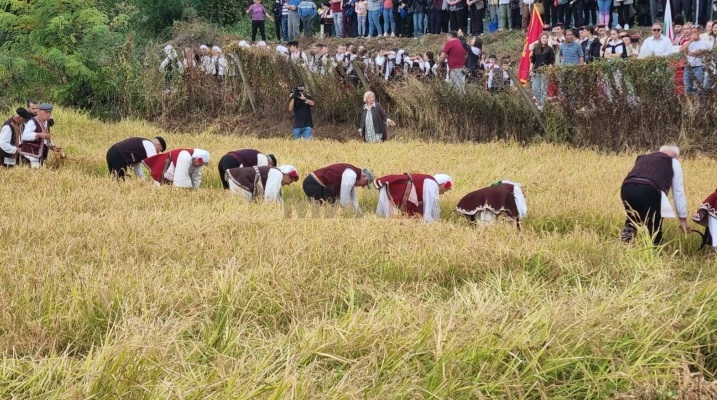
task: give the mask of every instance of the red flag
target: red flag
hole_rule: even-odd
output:
[[[519,66],[518,77],[520,81],[523,85],[527,84],[529,77],[531,51],[528,49],[530,44],[538,40],[542,32],[543,23],[537,7],[533,6],[531,18],[527,34],[526,39]]]

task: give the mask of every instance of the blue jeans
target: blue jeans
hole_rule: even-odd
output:
[[[419,37],[423,35],[424,31],[424,13],[418,12],[414,12],[413,15],[413,21],[414,31],[413,33],[414,37]]]
[[[377,10],[368,12],[369,16],[369,26],[368,35],[369,37],[374,36],[374,30],[380,37],[382,35],[382,31],[380,23],[380,10]]]
[[[343,15],[340,11],[339,13],[332,14],[334,22],[335,34],[336,37],[343,37]]]
[[[535,73],[532,78],[532,90],[538,104],[541,108],[544,104],[547,91],[547,79],[541,74]]]
[[[690,94],[703,91],[705,74],[703,66],[694,67],[686,66],[684,72],[683,81],[684,79],[685,90],[686,94]]]
[[[311,127],[305,127],[303,128],[295,128],[293,129],[293,133],[294,139],[302,139],[302,138],[307,140],[311,139],[313,128]]]
[[[288,15],[286,16],[282,16],[281,21],[281,25],[282,37],[283,41],[287,42],[289,41],[288,36]]]
[[[389,25],[390,27],[391,33],[395,35],[396,27],[396,25],[394,17],[392,8],[390,9],[384,9],[383,13],[384,23],[384,34],[388,34],[389,29]]]
[[[359,37],[366,36],[366,25],[367,15],[359,15],[357,16],[358,24],[358,35]]]

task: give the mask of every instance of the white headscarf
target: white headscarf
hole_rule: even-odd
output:
[[[222,51],[222,49],[218,46],[213,46],[212,49],[212,51],[216,51],[217,53],[221,53]]]
[[[239,46],[242,47],[249,48],[251,47],[247,41],[243,40],[239,42]],[[215,46],[217,52],[222,52],[220,51],[222,50]]]
[[[281,54],[284,55],[286,55],[288,52],[288,48],[282,45],[278,45],[276,48],[276,51]]]
[[[255,45],[258,47],[267,47],[267,43],[264,41],[260,41]]]
[[[452,187],[453,186],[453,182],[451,177],[449,175],[445,174],[437,174],[433,176],[433,177],[438,184],[439,185],[446,184],[444,183],[450,182]]]
[[[173,46],[169,45],[166,45],[163,50],[166,56],[170,58],[176,58],[177,56]]]
[[[209,163],[210,158],[210,154],[208,151],[201,149],[194,149],[193,151],[192,158],[193,160],[197,160],[201,159],[201,160],[204,164]]]
[[[200,50],[209,50],[209,47],[205,45],[200,45]]]
[[[292,171],[296,171],[298,175],[298,171],[294,166],[290,165],[283,165],[278,167],[277,167],[282,173],[283,174],[290,174]]]
[[[510,184],[513,185],[513,193],[516,204],[516,207],[519,215],[519,219],[524,219],[527,215],[527,204],[522,189],[522,185],[519,183],[506,180],[501,180],[502,183]]]

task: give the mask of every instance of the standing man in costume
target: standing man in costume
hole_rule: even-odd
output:
[[[26,103],[27,110],[34,116],[38,116],[37,115],[39,111],[38,106],[38,102],[32,99],[28,99]]]
[[[162,153],[145,159],[142,162],[149,170],[155,185],[167,184],[171,184],[175,187],[196,189],[200,187],[202,178],[202,168],[209,163],[210,155],[206,150],[200,149],[176,149],[166,153]]]
[[[303,190],[308,197],[321,203],[328,202],[334,202],[338,197],[342,207],[346,207],[350,204],[356,212],[361,212],[355,191],[355,187],[368,187],[373,181],[373,174],[369,168],[360,169],[350,164],[343,163],[339,163],[315,170],[304,179],[303,184]]]
[[[379,217],[392,217],[396,210],[409,216],[422,216],[427,223],[440,220],[439,195],[453,188],[452,178],[445,174],[433,175],[405,173],[401,175],[389,175],[379,178],[374,182],[374,186],[379,190],[379,200],[376,212]]]
[[[498,216],[503,215],[517,223],[520,229],[520,221],[526,217],[527,213],[527,206],[521,184],[506,180],[502,180],[494,183],[488,187],[477,190],[466,195],[459,201],[456,207],[455,212],[462,214],[467,217],[470,222],[474,223],[478,221],[486,223],[494,222]]]
[[[50,126],[47,121],[51,120],[52,105],[47,103],[43,103],[38,106],[38,115],[26,123],[22,136],[22,143],[20,149],[20,153],[26,160],[30,162],[32,168],[39,168],[48,155],[48,148],[58,152],[60,149],[54,146],[50,140]]]
[[[218,164],[219,176],[225,189],[229,189],[229,185],[224,173],[231,168],[262,166],[276,166],[277,162],[276,157],[272,154],[266,155],[257,150],[251,149],[242,149],[225,154],[220,160]]]
[[[294,166],[288,165],[284,165],[279,167],[263,166],[232,168],[225,172],[230,191],[240,195],[250,201],[258,201],[263,197],[264,203],[275,202],[281,202],[281,187],[292,183],[298,181],[299,177],[298,171]]]
[[[666,145],[661,147],[659,152],[638,156],[634,167],[628,174],[622,185],[621,192],[621,197],[627,213],[627,218],[621,234],[622,241],[627,243],[632,241],[636,232],[636,225],[646,225],[650,235],[654,237],[654,244],[660,244],[662,240],[662,208],[670,209],[666,195],[672,187],[674,204],[680,221],[680,228],[687,234],[690,230],[687,221],[687,203],[683,183],[683,173],[679,160],[679,147]]]
[[[4,122],[0,131],[0,156],[3,158],[2,163],[2,167],[12,167],[16,165],[18,161],[20,141],[25,123],[34,117],[29,111],[24,108],[18,108],[15,113],[11,118]]]
[[[109,173],[119,179],[124,180],[128,167],[132,167],[134,171],[135,176],[139,178],[144,178],[144,174],[142,170],[141,163],[144,159],[151,157],[166,150],[166,141],[161,137],[158,136],[153,139],[148,139],[136,137],[126,139],[111,146],[107,153],[106,157]]]

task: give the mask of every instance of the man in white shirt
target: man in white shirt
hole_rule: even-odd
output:
[[[38,114],[25,124],[21,139],[20,153],[23,157],[25,161],[29,161],[32,168],[39,168],[44,160],[47,159],[48,149],[55,151],[60,151],[52,143],[50,139],[50,126],[49,122],[51,119],[52,105],[48,103],[43,103],[38,106]]]
[[[374,182],[374,186],[379,190],[379,199],[376,211],[377,216],[391,218],[398,212],[410,217],[422,217],[424,221],[431,222],[440,220],[439,195],[453,188],[452,178],[445,174],[438,174],[433,176],[424,174],[412,174],[407,173],[399,175],[389,175],[379,178]]]
[[[209,163],[210,155],[206,150],[200,149],[176,149],[166,153],[158,154],[154,156],[147,158],[142,162],[149,170],[155,185],[167,184],[171,184],[175,187],[199,189],[202,178],[202,168]]]
[[[662,36],[662,26],[659,24],[652,24],[652,36],[646,39],[643,43],[638,56],[641,59],[653,56],[660,57],[664,57],[669,56],[672,52],[672,44],[668,37]]]
[[[680,227],[685,233],[689,233],[690,229],[687,222],[687,204],[683,181],[683,172],[679,160],[679,147],[666,145],[661,147],[659,152],[638,156],[635,165],[623,182],[621,190],[621,197],[627,213],[627,218],[620,238],[626,243],[632,241],[637,230],[636,225],[645,225],[657,246],[662,240],[662,226],[663,210],[672,213],[667,197],[668,190],[673,189],[673,201],[680,223]]]
[[[373,174],[368,168],[360,169],[350,164],[342,163],[340,164],[334,164],[314,171],[306,177],[303,183],[303,189],[308,198],[317,201],[321,204],[326,202],[333,203],[338,197],[342,207],[352,206],[355,211],[360,213],[361,211],[355,191],[355,187],[369,187],[373,180]]]
[[[15,113],[11,118],[4,122],[0,131],[0,157],[2,157],[2,167],[11,167],[15,166],[18,160],[20,140],[25,123],[34,117],[26,108],[18,108]]]
[[[161,137],[157,136],[153,140],[137,137],[129,138],[119,142],[110,147],[107,153],[106,158],[110,175],[118,179],[124,180],[128,167],[132,167],[137,178],[144,179],[144,174],[142,170],[141,163],[144,159],[151,157],[166,150],[166,141]]]
[[[685,91],[688,96],[702,93],[704,89],[704,81],[705,77],[703,55],[711,51],[711,47],[708,42],[700,38],[700,31],[698,26],[693,26],[690,31],[690,37],[685,43],[680,46],[680,51],[686,54],[687,62],[684,73],[683,80],[684,78]]]
[[[238,194],[250,201],[258,201],[263,198],[264,203],[281,202],[281,187],[297,182],[299,178],[298,170],[294,166],[286,165],[277,167],[266,166],[242,167],[228,169],[225,173],[228,183],[230,192]]]

